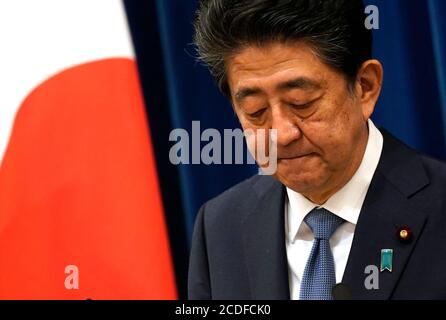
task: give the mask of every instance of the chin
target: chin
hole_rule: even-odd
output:
[[[286,186],[296,192],[301,193],[307,193],[319,188],[324,185],[325,179],[322,177],[325,176],[317,172],[292,172],[282,171],[278,168],[275,178],[277,179]]]

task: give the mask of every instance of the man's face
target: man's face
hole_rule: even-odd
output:
[[[361,162],[367,140],[367,115],[360,102],[348,88],[347,83],[342,74],[325,64],[315,55],[310,46],[303,43],[289,44],[274,43],[263,47],[247,47],[226,60],[228,81],[235,110],[244,129],[277,129],[277,151],[278,159],[275,177],[288,187],[317,201],[325,193],[329,194],[338,189],[350,179]]]

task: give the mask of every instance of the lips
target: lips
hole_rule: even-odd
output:
[[[278,157],[278,160],[291,160],[301,158],[307,156],[315,154],[313,153],[307,153],[305,154],[296,155],[292,156],[282,157]]]

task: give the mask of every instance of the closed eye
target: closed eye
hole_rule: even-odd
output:
[[[314,101],[312,101],[302,104],[290,104],[291,107],[298,109],[304,109],[310,107],[311,105]]]
[[[320,96],[308,102],[300,104],[290,103],[290,106],[295,109],[301,110],[302,109],[306,109],[312,106],[316,101],[320,100],[323,96]]]
[[[250,114],[246,114],[250,117],[253,118],[257,118],[263,115],[263,114],[266,110],[266,108],[262,108],[264,109],[261,109],[253,113]]]

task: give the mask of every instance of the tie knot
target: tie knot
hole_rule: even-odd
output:
[[[331,236],[335,231],[344,221],[343,219],[323,208],[315,208],[307,214],[304,220],[311,229],[316,239],[324,239],[329,240]]]

